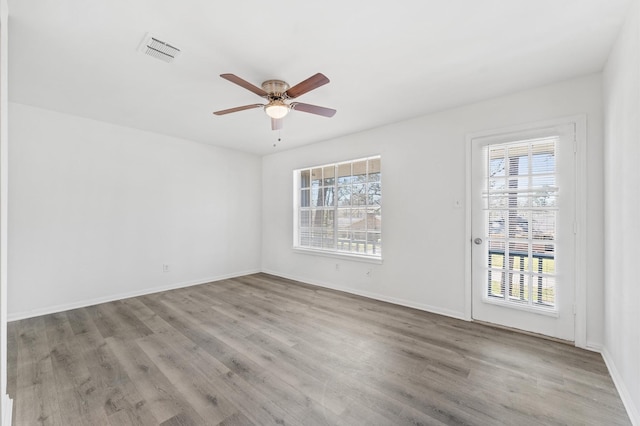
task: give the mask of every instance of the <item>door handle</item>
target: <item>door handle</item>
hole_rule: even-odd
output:
[[[476,238],[472,241],[477,245],[478,245],[482,244],[483,240],[480,238]]]

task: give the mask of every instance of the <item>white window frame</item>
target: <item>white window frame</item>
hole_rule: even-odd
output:
[[[351,243],[348,249],[344,249],[344,244],[340,245],[338,240],[339,230],[339,210],[345,206],[339,206],[338,193],[338,167],[366,161],[368,166],[370,160],[377,160],[381,162],[381,155],[372,155],[366,157],[332,163],[301,168],[293,171],[293,249],[298,252],[308,254],[342,258],[375,263],[382,263],[382,242],[381,213],[372,218],[379,224],[378,229],[368,230],[368,217],[364,218],[365,228],[359,231],[369,235],[379,234],[380,238],[375,253],[367,253],[368,241],[364,244],[364,252],[351,249]],[[301,213],[314,210],[314,206],[301,206],[302,199],[301,176],[302,172],[317,169],[324,169],[330,167],[335,167],[336,173],[334,177],[333,190],[334,201],[332,206],[324,206],[323,210],[333,211],[333,225],[334,247],[314,247],[301,244],[301,229],[305,229],[301,225]],[[379,207],[382,208],[382,168],[380,165],[380,179],[375,181],[380,187]],[[360,204],[358,210],[367,210],[369,206],[368,186],[365,191],[365,204]],[[369,171],[367,167],[367,185],[369,185]],[[309,189],[314,188],[310,183]]]

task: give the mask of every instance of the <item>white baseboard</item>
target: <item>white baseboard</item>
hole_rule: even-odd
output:
[[[45,315],[99,304],[108,302],[130,298],[170,290],[208,283],[256,273],[261,271],[258,269],[229,274],[214,276],[190,281],[182,282],[123,293],[116,294],[85,300],[26,311],[13,313],[8,313],[8,322]]]
[[[586,346],[581,349],[583,349],[588,350],[593,352],[602,353],[603,348],[602,344],[599,343],[587,342]]]
[[[262,272],[280,277],[297,281],[307,284],[339,291],[393,304],[420,310],[454,318],[465,320],[464,312],[458,312],[440,308],[424,304],[416,303],[402,299],[385,296],[380,294],[353,289],[315,280],[310,280],[305,278],[263,269]]]
[[[616,367],[612,357],[611,356],[606,347],[601,352],[606,365],[613,380],[615,386],[627,411],[632,424],[636,426],[640,426],[640,408],[635,405],[638,402],[634,401],[628,390],[622,377]]]
[[[187,287],[262,272],[316,286],[344,292],[415,309],[459,319],[465,319],[464,313],[444,309],[437,307],[369,292],[338,286],[332,284],[267,270],[254,269],[240,272],[167,285],[150,288],[85,300],[26,311],[9,313],[8,318],[9,322],[86,307],[108,302],[130,298],[175,289]]]
[[[7,395],[2,395],[2,413],[1,426],[11,426],[12,424],[13,400]]]

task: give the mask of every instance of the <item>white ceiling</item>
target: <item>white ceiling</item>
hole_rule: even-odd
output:
[[[400,0],[383,2],[328,0],[313,3],[300,0],[261,1],[163,0],[9,0],[10,100],[72,114],[262,155],[347,134],[440,110],[601,70],[632,0]],[[213,111],[264,101],[252,93],[219,77],[220,73],[233,73],[258,86],[266,79],[282,79],[293,85],[320,71],[332,82],[300,97],[296,101],[334,108],[339,112],[332,119],[294,111],[285,118],[283,131],[271,131],[270,120],[260,108],[223,116],[212,116]],[[170,65],[137,52],[137,48],[148,33],[181,49],[182,54]]]

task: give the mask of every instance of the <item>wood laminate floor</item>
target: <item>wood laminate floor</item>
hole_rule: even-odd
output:
[[[14,425],[279,425],[620,425],[631,424],[600,355],[562,344],[311,286],[264,274],[249,276],[145,296],[9,323],[9,394],[15,401]]]

